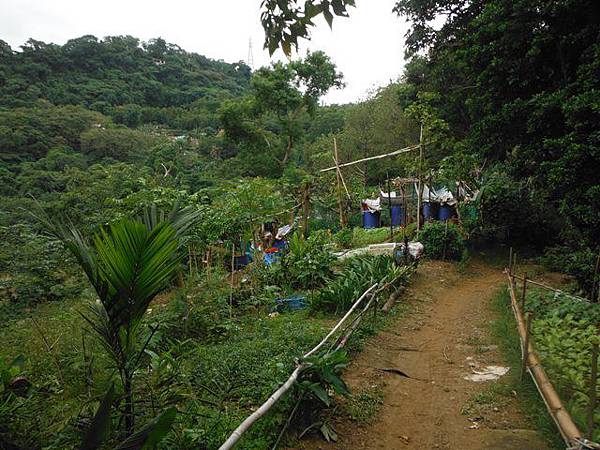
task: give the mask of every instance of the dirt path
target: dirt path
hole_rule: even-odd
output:
[[[528,450],[547,449],[546,444],[536,432],[527,429],[510,392],[497,398],[490,386],[501,387],[508,377],[502,377],[498,380],[478,383],[463,379],[475,369],[489,365],[504,366],[504,360],[489,336],[489,322],[493,316],[490,306],[492,295],[505,279],[501,272],[482,263],[474,263],[465,274],[459,274],[454,265],[438,262],[427,262],[420,267],[403,299],[411,304],[406,318],[399,319],[386,331],[370,340],[363,352],[356,358],[346,372],[345,377],[354,393],[381,386],[384,404],[368,425],[345,417],[333,422],[340,438],[336,444],[328,444],[322,441],[304,442],[301,449],[495,449]],[[380,368],[396,368],[407,374],[409,378],[381,371]],[[518,371],[519,367],[511,367],[511,371]]]

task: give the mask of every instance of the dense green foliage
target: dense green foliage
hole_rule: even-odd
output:
[[[411,60],[406,70],[405,80],[413,90],[408,100],[426,104],[447,123],[450,134],[438,146],[440,152],[462,155],[478,162],[473,167],[474,173],[485,166],[504,173],[503,189],[513,198],[493,206],[500,208],[498,215],[489,217],[488,225],[509,227],[510,238],[544,246],[555,243],[556,237],[569,242],[573,251],[597,248],[600,243],[600,214],[597,173],[600,169],[599,145],[598,138],[600,93],[598,29],[600,13],[597,2],[587,0],[558,2],[495,0],[478,2],[424,0],[420,1],[400,0],[395,9],[412,23],[407,39],[407,53]],[[445,17],[443,26],[434,29],[430,19],[441,14]],[[486,183],[495,184],[498,176],[483,173],[484,199]]]
[[[459,229],[455,224],[439,222],[426,223],[421,231],[418,232],[417,238],[424,246],[425,255],[437,259],[450,259],[457,260],[461,258],[465,249],[464,241]]]

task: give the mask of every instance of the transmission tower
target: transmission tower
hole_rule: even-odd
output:
[[[249,41],[248,52],[247,61],[246,61],[248,66],[253,70],[254,70],[254,61],[253,54],[252,41],[250,37]]]

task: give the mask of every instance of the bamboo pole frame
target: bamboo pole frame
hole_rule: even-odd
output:
[[[368,161],[390,157],[409,152],[418,149],[420,146],[420,144],[416,144],[405,148],[388,153],[364,158],[350,162],[341,164],[323,169],[320,170],[320,173],[338,169],[339,168],[351,166],[357,164]]]

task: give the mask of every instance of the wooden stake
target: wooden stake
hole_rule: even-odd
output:
[[[234,282],[234,278],[235,256],[235,243],[233,243],[232,246],[231,266],[230,285],[229,307],[229,318],[232,319],[232,310]]]
[[[337,187],[336,191],[338,200],[339,215],[340,223],[340,227],[343,228],[345,227],[345,221],[344,208],[342,199],[341,186],[341,173],[338,162],[337,147],[337,142],[335,138],[334,139],[333,156],[336,167],[336,173]]]
[[[509,274],[512,275],[512,263],[513,253],[513,249],[514,248],[510,247],[509,252],[509,262],[508,266]]]
[[[349,192],[339,165],[339,158],[337,148],[337,141],[335,137],[334,138],[334,155],[333,155],[337,170],[337,173],[345,190],[347,198],[350,200],[351,198]]]
[[[517,254],[515,251],[513,254],[513,261],[511,265],[512,266],[511,271],[512,276],[513,280],[513,284],[516,274],[516,268]]]
[[[390,242],[393,242],[393,224],[392,215],[391,194],[391,189],[389,175],[389,171],[387,174],[387,179],[388,199],[388,204],[390,219]]]
[[[527,286],[527,273],[525,273],[523,277],[522,289],[521,306],[521,311],[525,311],[526,292]]]
[[[527,369],[529,353],[529,345],[531,330],[533,319],[533,312],[528,312],[527,315],[526,322],[527,320],[526,331],[523,345],[522,354],[522,362],[520,380],[523,381]]]
[[[421,122],[420,134],[419,145],[419,164],[418,171],[419,169],[418,184],[418,188],[417,211],[416,216],[417,226],[417,230],[421,230],[421,215],[422,193],[423,189],[422,174],[423,145],[423,123]]]
[[[594,430],[594,415],[596,410],[597,400],[597,393],[598,371],[597,369],[598,365],[598,350],[599,346],[598,343],[594,343],[592,349],[591,371],[589,393],[589,402],[587,416],[587,438],[592,441]]]

